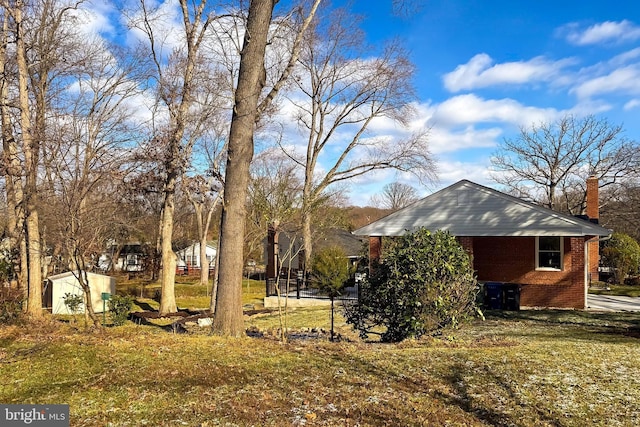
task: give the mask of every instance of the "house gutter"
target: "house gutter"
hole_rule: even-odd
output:
[[[589,258],[588,247],[589,243],[600,242],[606,241],[612,239],[612,234],[608,234],[610,235],[604,237],[598,236],[585,240],[584,245],[584,284],[584,305],[585,309],[588,308],[588,299],[589,277]]]

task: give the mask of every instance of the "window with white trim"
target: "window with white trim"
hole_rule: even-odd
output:
[[[541,270],[562,270],[563,260],[563,239],[558,236],[540,236],[536,238],[536,269]]]

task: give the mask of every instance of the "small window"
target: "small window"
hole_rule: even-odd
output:
[[[542,237],[538,237],[536,240],[537,251],[536,256],[536,268],[546,270],[562,270],[563,261],[562,257],[563,249],[563,242],[561,237],[553,236],[546,236]]]

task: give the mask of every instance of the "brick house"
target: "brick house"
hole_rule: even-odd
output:
[[[611,235],[612,231],[598,225],[598,180],[590,177],[587,183],[587,216],[575,217],[550,210],[464,179],[417,202],[353,232],[357,235],[370,237],[370,259],[379,258],[382,250],[382,237],[403,235],[406,231],[424,227],[431,230],[448,230],[472,256],[473,265],[479,282],[505,282],[521,284],[520,306],[527,307],[585,308],[589,281],[598,280],[599,241]]]

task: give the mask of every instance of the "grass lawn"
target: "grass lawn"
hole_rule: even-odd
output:
[[[351,340],[332,343],[324,339],[292,340],[283,344],[274,339],[256,338],[229,339],[201,334],[173,334],[153,326],[124,325],[93,334],[54,319],[42,325],[0,326],[0,403],[69,403],[72,426],[297,426],[421,426],[632,426],[640,417],[640,314],[592,313],[573,311],[488,312],[487,319],[443,336],[391,345],[359,341],[339,317],[337,329]],[[296,309],[288,315],[288,324],[294,328],[328,327],[329,315],[327,308]],[[246,318],[246,325],[265,329],[276,327],[279,321],[273,314]]]
[[[589,289],[589,294],[606,295],[615,295],[635,297],[640,297],[640,286],[636,285],[621,285],[611,284],[603,286],[593,287]]]
[[[208,287],[200,286],[198,277],[192,276],[176,276],[175,288],[176,302],[179,309],[201,309],[209,307],[211,295],[210,282]],[[149,308],[158,309],[159,303],[153,299],[156,292],[160,293],[160,282],[151,282],[141,279],[127,279],[125,276],[117,277],[117,292],[123,294],[128,294],[136,297],[137,301],[144,304],[135,308],[140,310]],[[264,302],[263,300],[265,293],[265,283],[262,281],[243,279],[243,304],[249,305],[253,305],[257,308],[261,308]]]

